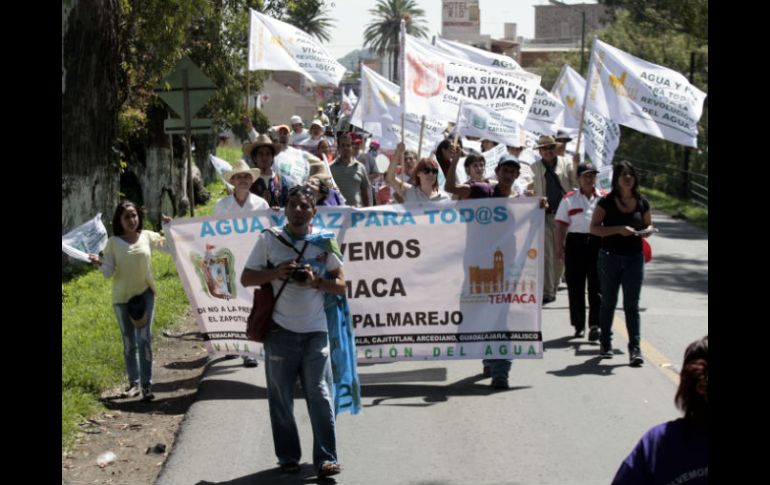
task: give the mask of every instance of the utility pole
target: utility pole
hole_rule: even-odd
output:
[[[689,161],[691,149],[690,147],[684,146],[683,175],[683,182],[681,190],[682,196],[683,199],[687,199],[688,188],[689,182]],[[694,72],[695,58],[696,54],[693,50],[691,53],[690,66],[689,80],[690,84],[693,84]]]
[[[584,10],[581,12],[582,16],[581,42],[581,55],[580,74],[585,77],[586,75],[584,71],[584,48],[585,34],[586,14]]]

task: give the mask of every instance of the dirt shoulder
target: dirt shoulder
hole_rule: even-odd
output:
[[[92,484],[127,485],[150,485],[154,483],[174,444],[181,421],[195,398],[199,382],[206,364],[207,354],[202,341],[197,335],[197,325],[191,316],[168,332],[171,336],[156,337],[153,342],[154,365],[153,374],[155,400],[148,403],[141,402],[140,398],[118,398],[121,389],[117,388],[103,394],[102,398],[107,411],[92,417],[81,425],[81,430],[72,449],[62,455],[62,472],[63,484],[70,485]],[[97,458],[104,453],[112,451],[117,459],[103,467],[97,466]]]

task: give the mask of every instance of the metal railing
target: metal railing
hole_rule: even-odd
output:
[[[708,175],[696,172],[682,170],[682,169],[661,163],[642,160],[633,157],[617,154],[614,159],[617,161],[625,159],[633,163],[639,170],[643,179],[639,182],[646,186],[651,186],[654,188],[661,188],[665,192],[678,197],[681,196],[680,192],[678,188],[682,186],[682,179],[686,174],[687,178],[687,199],[696,204],[708,210]],[[667,182],[661,187],[656,186],[654,180],[664,178]]]

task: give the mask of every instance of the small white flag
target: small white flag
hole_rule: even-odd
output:
[[[88,254],[97,254],[105,248],[108,237],[107,231],[101,220],[102,213],[98,213],[93,219],[81,225],[62,236],[62,251],[69,256],[77,260],[89,262]]]
[[[323,85],[327,84],[338,85],[347,70],[329,54],[327,50],[307,33],[289,24],[282,22],[250,9],[251,19],[249,38],[248,70],[257,70],[292,71],[301,73],[312,82]]]

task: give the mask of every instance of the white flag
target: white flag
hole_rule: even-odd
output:
[[[434,45],[458,58],[479,64],[495,68],[506,69],[522,69],[520,65],[512,58],[504,55],[491,52],[458,42],[436,37]]]
[[[404,80],[405,103],[408,111],[453,121],[457,117],[460,100],[481,104],[504,114],[520,123],[524,123],[534,100],[536,90],[540,82],[540,76],[521,70],[497,69],[458,59],[445,51],[409,35],[405,35],[404,50],[405,59]]]
[[[235,188],[224,178],[224,173],[232,170],[232,166],[227,161],[210,154],[209,157],[210,162],[224,183],[229,192]]]
[[[399,86],[391,82],[374,71],[362,65],[361,70],[361,93],[357,109],[351,120],[351,124],[358,126],[378,137],[383,150],[393,150],[401,140],[401,121],[400,90]],[[427,153],[445,138],[443,134],[447,124],[441,120],[426,117],[423,139],[422,153]],[[404,142],[408,150],[417,151],[419,144],[419,137],[421,122],[421,117],[415,113],[407,112],[404,123]]]
[[[345,116],[351,116],[354,106],[347,94],[343,91],[341,95],[340,113]]]
[[[335,60],[318,42],[305,32],[289,24],[282,22],[250,9],[251,19],[249,38],[249,53],[248,70],[294,71],[302,74],[314,83],[338,85],[345,72],[345,67]]]
[[[494,141],[504,145],[518,145],[521,140],[521,126],[514,120],[506,117],[500,113],[478,104],[462,102],[458,124],[458,128],[461,135],[477,137]]]
[[[684,76],[673,70],[642,60],[614,47],[595,39],[592,50],[588,77],[587,108],[618,123],[648,134],[690,147],[697,147],[698,121],[701,116],[706,94],[688,82]]]
[[[537,131],[549,134],[553,134],[558,130],[563,112],[565,108],[561,101],[543,88],[538,87],[536,93],[534,101],[524,122],[524,128],[530,131]]]
[[[86,262],[90,262],[88,255],[92,253],[97,254],[105,248],[108,237],[107,231],[101,220],[102,213],[98,213],[93,219],[81,225],[62,236],[62,251],[69,256],[75,259]]]
[[[585,146],[585,151],[595,167],[599,168],[612,162],[616,150],[619,144],[620,132],[618,124],[592,111],[586,109],[583,127],[583,141],[581,145]],[[581,114],[586,82],[577,72],[565,64],[553,87],[553,94],[562,100],[566,107],[564,112],[562,125],[568,128],[579,129]]]
[[[358,98],[355,93],[352,87],[349,91],[348,96],[349,101],[354,108],[358,101]]]

